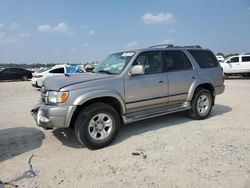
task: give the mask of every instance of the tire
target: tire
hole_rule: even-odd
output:
[[[26,75],[24,75],[20,78],[24,81],[28,81],[28,76]]]
[[[190,117],[193,119],[200,120],[204,119],[208,117],[212,109],[213,103],[213,99],[212,95],[210,91],[204,88],[197,88],[194,94],[193,98],[191,102],[191,108],[188,112]]]
[[[117,135],[119,131],[120,125],[120,119],[118,114],[116,110],[111,106],[105,103],[98,102],[96,103],[91,104],[80,111],[76,119],[75,124],[75,128],[74,126],[76,136],[79,142],[83,145],[90,149],[99,149],[107,146],[114,140]]]

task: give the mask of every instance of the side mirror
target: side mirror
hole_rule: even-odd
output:
[[[145,71],[144,66],[140,65],[136,65],[134,66],[133,66],[130,72],[131,75],[144,75],[145,73]]]

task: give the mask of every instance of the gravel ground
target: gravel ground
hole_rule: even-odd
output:
[[[93,151],[79,145],[72,130],[64,129],[58,129],[47,131],[37,127],[29,112],[39,98],[40,92],[31,86],[30,82],[0,82],[0,180],[4,182],[10,182],[21,187],[125,187],[250,187],[250,110],[248,106],[250,102],[250,79],[231,79],[225,81],[226,89],[225,93],[216,98],[216,103],[209,118],[202,121],[191,120],[182,112],[135,123],[122,127],[120,133],[114,143],[110,146],[101,150]],[[35,172],[30,171],[28,163],[29,159]]]

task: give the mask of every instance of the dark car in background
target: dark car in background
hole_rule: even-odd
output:
[[[0,70],[0,80],[20,80],[27,81],[27,80],[32,78],[32,72],[28,70],[20,68],[5,68]]]

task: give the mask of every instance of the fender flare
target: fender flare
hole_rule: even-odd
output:
[[[195,91],[198,86],[202,84],[210,84],[212,83],[211,80],[203,80],[197,79],[199,80],[194,81],[190,87],[188,93],[187,99],[185,100],[190,101],[191,101],[193,97]]]
[[[124,115],[125,111],[126,111],[124,102],[122,96],[117,92],[113,90],[96,90],[98,91],[93,91],[85,93],[82,95],[78,97],[74,100],[73,105],[78,106],[79,106],[89,101],[90,100],[105,97],[110,97],[115,99],[118,100],[121,107],[122,112]]]

